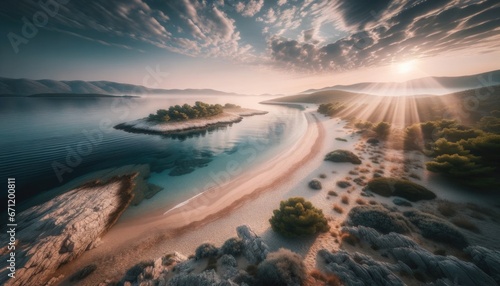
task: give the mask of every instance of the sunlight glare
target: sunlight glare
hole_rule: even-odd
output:
[[[399,73],[408,73],[415,69],[415,60],[410,60],[408,61],[402,62],[398,64],[397,68]]]

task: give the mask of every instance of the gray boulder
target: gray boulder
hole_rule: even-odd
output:
[[[262,239],[253,232],[250,227],[246,225],[241,226],[237,227],[237,233],[238,237],[242,240],[243,246],[243,254],[248,261],[252,264],[257,264],[264,260],[269,252],[269,248]]]
[[[470,246],[463,250],[471,257],[472,262],[476,265],[487,274],[493,278],[496,282],[496,283],[500,285],[500,251],[494,250],[490,250],[486,248],[479,246]]]
[[[355,252],[351,254],[343,250],[333,253],[323,249],[318,252],[318,256],[324,260],[326,269],[339,277],[346,285],[353,286],[366,286],[370,285],[377,286],[401,286],[405,285],[402,280],[395,275],[390,269],[387,263],[379,262],[366,255]]]

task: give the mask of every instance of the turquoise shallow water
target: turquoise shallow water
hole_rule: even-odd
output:
[[[209,96],[157,96],[129,99],[97,98],[79,99],[35,98],[0,98],[0,178],[16,177],[18,202],[25,202],[35,195],[62,185],[79,176],[99,170],[133,164],[149,164],[152,171],[149,181],[165,188],[148,203],[153,207],[169,207],[204,190],[209,182],[221,183],[272,156],[275,152],[296,142],[305,131],[307,124],[302,112],[297,109],[283,106],[265,105],[257,103],[267,98],[232,96],[219,97]],[[241,122],[228,127],[200,134],[173,138],[157,135],[133,134],[108,127],[122,122],[144,117],[160,108],[165,108],[171,105],[187,103],[192,104],[198,100],[210,103],[235,103],[244,107],[270,111],[265,115],[247,117]],[[177,166],[186,165],[193,166],[193,172],[180,176],[172,176],[172,170]]]

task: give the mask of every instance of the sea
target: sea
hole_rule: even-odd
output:
[[[260,104],[270,98],[262,96],[218,96],[157,95],[153,96],[103,98],[54,98],[8,97],[0,98],[0,177],[7,182],[7,178],[15,178],[17,212],[49,198],[33,200],[55,188],[64,189],[65,184],[89,173],[131,165],[148,165],[151,171],[147,181],[164,189],[144,203],[149,207],[167,210],[203,192],[210,183],[221,184],[263,162],[298,141],[306,132],[308,126],[302,109],[292,106]],[[246,117],[238,123],[205,131],[178,135],[157,135],[130,133],[112,128],[117,124],[145,117],[159,109],[179,104],[193,104],[197,101],[213,104],[233,103],[248,108],[268,111],[268,114]],[[7,192],[2,192],[1,197],[6,198]]]

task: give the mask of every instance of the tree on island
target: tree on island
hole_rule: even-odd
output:
[[[156,114],[150,114],[147,119],[148,121],[155,122],[161,122],[182,121],[199,118],[204,118],[214,116],[223,113],[223,109],[222,105],[218,104],[213,105],[198,101],[192,107],[189,104],[170,106],[168,110],[162,109],[157,110]]]
[[[285,201],[281,201],[280,208],[273,211],[274,214],[269,221],[271,224],[273,230],[285,236],[294,237],[308,235],[312,235],[318,232],[327,232],[330,228],[322,210],[316,208],[308,201],[301,197],[293,197]]]

